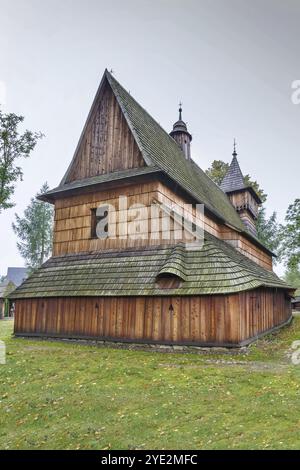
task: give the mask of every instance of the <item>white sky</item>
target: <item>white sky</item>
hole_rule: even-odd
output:
[[[116,77],[147,110],[169,131],[177,117],[178,101],[183,100],[183,117],[193,135],[192,150],[193,157],[205,170],[214,159],[231,160],[233,136],[237,139],[240,164],[243,172],[258,180],[269,196],[267,206],[269,214],[275,209],[282,221],[287,207],[299,194],[300,105],[291,104],[292,82],[300,78],[299,52],[300,38],[300,4],[299,0],[171,0],[26,0],[0,0],[0,100],[4,110],[24,115],[26,128],[42,132],[47,136],[38,145],[31,158],[23,162],[24,181],[19,183],[15,195],[16,207],[0,214],[0,273],[5,274],[7,266],[23,266],[23,261],[16,248],[16,238],[11,229],[14,213],[22,214],[30,199],[39,189],[46,179],[52,188],[59,183],[71,159],[88,112],[105,67],[114,69]]]

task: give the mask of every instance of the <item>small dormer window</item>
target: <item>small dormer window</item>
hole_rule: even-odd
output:
[[[162,274],[157,277],[156,282],[156,286],[160,289],[175,289],[180,288],[182,284],[182,280],[177,276],[172,274]]]

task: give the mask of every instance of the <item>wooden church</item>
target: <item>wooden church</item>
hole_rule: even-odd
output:
[[[11,298],[15,305],[15,335],[73,338],[88,338],[112,341],[214,346],[239,346],[247,344],[263,334],[288,323],[291,318],[291,290],[272,270],[272,252],[257,239],[255,225],[260,199],[253,189],[245,185],[235,149],[229,171],[219,188],[191,158],[191,136],[181,115],[169,135],[106,69],[70,165],[59,186],[39,198],[55,205],[53,256],[12,293]],[[198,204],[204,204],[204,241],[198,249],[189,250],[184,239],[180,239],[176,219],[172,224],[168,238],[164,237],[160,222],[163,216],[158,214],[156,235],[150,237],[146,231],[135,237],[126,236],[123,210],[119,202],[125,198],[134,207],[143,206],[146,223],[153,204],[173,214],[185,205],[189,205],[192,218]],[[99,207],[117,207],[116,231],[113,236],[97,236],[97,224],[104,218],[96,212]]]

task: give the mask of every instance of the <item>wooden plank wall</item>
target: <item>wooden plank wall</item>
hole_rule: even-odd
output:
[[[239,208],[246,206],[249,206],[252,210],[256,217],[258,216],[258,204],[250,192],[251,191],[242,191],[244,192],[239,192],[230,194],[229,197],[234,207]]]
[[[106,84],[103,94],[95,108],[85,131],[66,180],[67,183],[76,180],[124,169],[137,168],[145,165],[143,158],[118,104],[108,84]]]
[[[136,240],[128,240],[120,238],[116,240],[108,240],[91,239],[91,210],[101,204],[111,204],[118,208],[118,196],[127,196],[129,205],[141,203],[149,207],[154,200],[174,208],[182,207],[187,201],[163,184],[157,181],[150,181],[146,183],[133,184],[118,188],[59,199],[55,205],[55,217],[53,251],[54,256],[87,251],[152,245],[174,243],[174,237],[169,240],[162,240],[159,236],[154,241],[147,238]],[[234,246],[246,256],[267,269],[272,270],[272,258],[253,244],[239,233],[223,225],[217,223],[205,214],[204,219],[204,226],[205,230],[217,237],[235,244]],[[195,208],[191,208],[191,215],[195,216]]]
[[[259,248],[241,234],[234,230],[226,226],[221,226],[220,233],[220,238],[230,243],[244,255],[259,265],[263,267],[268,270],[272,271],[273,265],[272,256],[266,253]]]
[[[182,240],[178,231],[180,227],[175,224],[171,224],[170,229],[170,239],[163,238],[160,222],[161,217],[154,221],[155,225],[155,238],[149,239],[147,230],[151,228],[150,219],[150,207],[154,200],[158,201],[159,197],[156,181],[137,185],[131,185],[122,188],[92,193],[56,201],[53,243],[53,255],[55,256],[81,252],[108,249],[116,249],[132,247],[175,243],[174,240],[178,241]],[[127,196],[128,208],[134,204],[142,204],[148,208],[144,217],[143,213],[141,219],[147,222],[144,228],[141,232],[141,238],[128,238],[123,236],[125,227],[125,223],[121,222],[116,224],[116,232],[117,238],[109,238],[104,240],[91,238],[91,209],[96,208],[101,204],[109,204],[118,209],[119,209],[119,196]],[[124,211],[116,211],[116,220],[123,220],[124,215]],[[133,219],[137,216],[133,213],[128,216],[128,222],[131,217]]]
[[[222,296],[166,297],[144,297],[60,298],[17,300],[15,314],[15,333],[46,335],[72,337],[89,337],[152,342],[179,343],[237,344],[285,322],[291,315],[290,302],[282,291],[261,289],[238,294]]]
[[[242,327],[240,334],[240,341],[245,340],[250,337],[254,337],[264,331],[267,331],[271,329],[275,326],[285,322],[292,316],[291,299],[280,290],[275,290],[259,289],[254,291],[244,292],[239,294],[240,300],[240,319]]]

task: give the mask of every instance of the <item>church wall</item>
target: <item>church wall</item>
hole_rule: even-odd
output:
[[[127,341],[154,343],[181,344],[227,346],[241,345],[246,341],[250,342],[259,335],[270,331],[275,327],[283,324],[291,318],[291,304],[282,290],[268,289],[259,289],[231,295],[197,296],[111,297],[75,297],[28,299],[16,300],[15,311],[15,335],[75,338],[87,338],[104,340]]]

